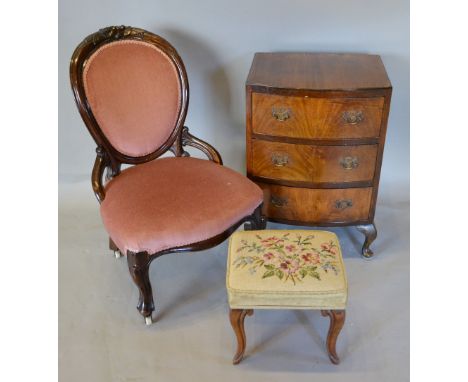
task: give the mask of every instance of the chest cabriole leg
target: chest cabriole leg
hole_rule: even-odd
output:
[[[372,258],[374,254],[372,250],[370,249],[370,245],[373,243],[377,236],[377,232],[376,227],[374,223],[370,223],[370,224],[356,226],[359,232],[363,233],[365,236],[365,240],[362,249],[362,256],[367,259],[368,259]]]

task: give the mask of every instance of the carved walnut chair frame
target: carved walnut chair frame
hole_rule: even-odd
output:
[[[189,100],[189,86],[186,71],[182,60],[173,46],[161,37],[141,29],[124,26],[110,26],[90,35],[79,44],[72,56],[70,66],[70,75],[71,85],[77,106],[81,116],[86,126],[97,145],[95,162],[92,172],[92,187],[99,204],[105,199],[105,183],[120,174],[122,164],[137,165],[151,161],[170,151],[177,157],[190,156],[183,148],[189,146],[199,149],[213,162],[222,165],[222,158],[216,149],[206,142],[190,134],[188,127],[184,126]],[[168,56],[174,64],[177,70],[181,89],[180,109],[176,124],[168,139],[152,153],[139,157],[135,157],[124,154],[114,148],[104,134],[96,120],[86,97],[83,76],[84,69],[88,60],[95,51],[104,45],[119,40],[136,40],[152,44],[158,48]],[[154,305],[151,283],[149,277],[149,268],[152,261],[160,256],[171,253],[204,250],[216,246],[225,240],[241,225],[245,223],[244,229],[264,229],[267,221],[261,212],[262,204],[250,215],[246,216],[225,231],[210,239],[153,253],[143,252],[134,253],[130,251],[126,252],[129,271],[135,284],[139,290],[139,298],[137,309],[145,319],[146,324],[151,324]],[[118,251],[111,238],[109,238],[110,249]]]

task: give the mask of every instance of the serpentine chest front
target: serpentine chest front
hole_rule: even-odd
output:
[[[392,88],[380,56],[363,54],[296,53],[256,53],[246,82],[247,120],[247,175],[264,190],[264,212],[269,220],[291,224],[321,226],[355,225],[366,237],[362,250],[362,255],[370,258],[373,254],[369,246],[377,236],[374,219]]]

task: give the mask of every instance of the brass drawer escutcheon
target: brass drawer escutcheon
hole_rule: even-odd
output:
[[[359,166],[359,162],[357,157],[346,156],[348,157],[341,158],[340,163],[342,167],[346,170],[351,170],[356,168]]]
[[[272,116],[278,121],[282,122],[290,118],[291,116],[291,110],[287,108],[272,108]]]
[[[360,123],[364,120],[364,115],[362,111],[344,111],[342,117],[345,123],[354,125]]]
[[[289,159],[288,155],[284,154],[285,155],[274,153],[276,154],[272,154],[271,159],[272,162],[274,166],[279,167],[283,167],[287,165],[289,161]]]
[[[353,206],[353,203],[351,199],[343,199],[341,200],[336,200],[335,203],[335,208],[341,210],[345,210],[343,209],[349,208]]]
[[[273,195],[272,195],[270,199],[270,203],[274,206],[277,207],[282,207],[287,205],[288,203],[288,199],[286,198],[281,197]]]

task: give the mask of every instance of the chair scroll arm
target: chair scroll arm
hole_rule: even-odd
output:
[[[198,149],[205,153],[209,160],[221,165],[223,164],[221,156],[215,148],[206,142],[196,137],[189,133],[189,128],[185,125],[182,130],[182,146],[190,146]]]
[[[102,181],[104,172],[108,166],[108,161],[107,163],[105,151],[100,147],[96,147],[96,157],[92,172],[91,180],[92,182],[92,187],[96,197],[99,203],[103,201],[105,197],[105,192],[104,187]]]

